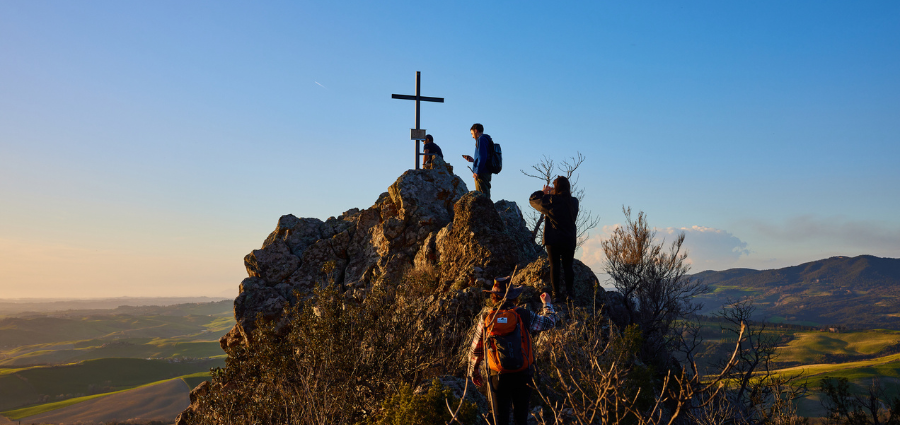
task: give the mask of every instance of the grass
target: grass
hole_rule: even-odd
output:
[[[94,399],[128,391],[138,388],[147,387],[171,380],[167,379],[159,381],[111,392],[103,393],[69,399],[57,402],[48,403],[0,412],[0,414],[12,420],[18,420],[27,417],[70,406],[75,404]]]
[[[181,379],[187,384],[189,388],[194,389],[196,386],[205,381],[211,380],[211,376],[210,372],[199,372],[194,374],[182,376]]]
[[[779,361],[789,362],[797,362],[806,364],[818,362],[824,354],[842,354],[850,356],[875,354],[889,346],[900,343],[900,332],[887,330],[871,330],[865,331],[842,333],[808,332],[797,332],[793,335],[796,337],[785,346],[778,349]]]
[[[34,404],[44,404],[49,401],[59,401],[89,395],[93,392],[111,392],[190,374],[207,371],[213,367],[220,367],[224,365],[224,357],[200,362],[172,363],[161,360],[152,360],[113,358],[86,361],[81,363],[61,366],[27,368],[11,373],[0,375],[0,409],[11,409]]]
[[[59,350],[35,350],[0,361],[0,366],[23,366],[43,364],[57,364],[106,358],[137,358],[141,359],[152,358],[206,358],[220,356],[224,354],[217,339],[210,341],[197,341],[186,338],[148,339],[125,339],[109,345],[110,341],[92,340],[93,346],[86,343],[68,344],[69,347],[76,346],[80,348]],[[128,341],[145,341],[140,344],[135,344]]]
[[[177,316],[154,315],[150,316],[115,315],[99,315],[73,318],[47,316],[12,318],[0,318],[0,338],[10,349],[0,350],[0,354],[11,355],[23,347],[51,343],[60,344],[95,339],[109,340],[131,338],[166,338],[206,333],[213,334],[226,332],[235,323],[230,315],[220,314]]]
[[[834,364],[812,364],[793,367],[777,370],[776,374],[796,374],[802,372],[809,378],[811,387],[817,387],[823,376],[836,378],[843,377],[852,382],[879,377],[900,378],[900,353],[866,360]]]

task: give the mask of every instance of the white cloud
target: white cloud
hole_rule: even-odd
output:
[[[750,254],[747,243],[725,230],[694,225],[690,227],[657,229],[657,237],[664,236],[669,243],[682,231],[685,235],[684,247],[688,252],[688,257],[692,265],[692,273],[712,269],[726,269],[734,266],[739,259]]]
[[[683,249],[688,250],[688,260],[692,265],[692,273],[710,269],[726,269],[735,266],[739,259],[750,254],[747,243],[725,230],[699,226],[688,227],[656,229],[656,243],[663,243],[669,245],[682,232],[686,234]],[[602,271],[605,258],[601,245],[602,241],[608,238],[620,224],[609,226],[604,226],[598,234],[593,235],[582,247],[581,261],[598,273]]]

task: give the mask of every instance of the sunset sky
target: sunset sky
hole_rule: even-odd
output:
[[[694,272],[742,267],[777,268],[838,255],[900,256],[900,1],[617,2],[347,2],[119,1],[61,2],[0,0],[0,297],[235,296],[244,271],[242,257],[260,245],[282,214],[325,219],[354,207],[367,208],[413,163],[413,102],[391,99],[391,93],[414,94],[415,72],[422,71],[422,95],[446,98],[444,104],[422,104],[422,123],[471,190],[474,186],[460,155],[474,153],[468,127],[479,121],[504,151],[504,172],[494,177],[492,195],[527,207],[527,196],[541,184],[519,173],[545,156],[559,161],[582,152],[579,184],[587,192],[582,207],[602,218],[578,256],[599,273],[603,266],[599,243],[623,219],[622,206],[643,212],[667,241],[684,230]]]

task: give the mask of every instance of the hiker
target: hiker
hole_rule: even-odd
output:
[[[507,425],[512,406],[515,425],[526,425],[532,378],[534,372],[532,334],[553,328],[557,321],[557,315],[551,303],[549,294],[543,293],[540,297],[544,307],[540,315],[517,306],[519,296],[525,287],[511,287],[509,277],[495,278],[493,288],[489,291],[492,307],[480,316],[469,352],[470,364],[469,374],[476,387],[485,384],[479,367],[487,354],[489,397],[494,418],[494,425]]]
[[[550,265],[553,302],[562,302],[573,295],[573,286],[574,278],[573,263],[577,242],[577,233],[576,222],[579,206],[578,199],[571,195],[571,189],[569,181],[566,177],[558,176],[551,186],[545,185],[542,191],[536,191],[529,197],[530,204],[545,217],[545,225],[543,233],[543,244],[546,248]],[[561,292],[560,283],[560,267],[565,274],[565,293]]]
[[[426,141],[423,147],[423,164],[422,162],[423,169],[432,169],[435,157],[443,158],[442,152],[439,146],[435,143],[432,135],[428,134],[425,139]]]
[[[491,177],[490,161],[491,161],[489,149],[493,143],[489,135],[483,134],[484,129],[481,123],[474,123],[470,129],[471,136],[476,140],[476,145],[475,156],[463,155],[463,158],[469,162],[473,162],[473,177],[475,181],[475,190],[481,192],[490,199]]]

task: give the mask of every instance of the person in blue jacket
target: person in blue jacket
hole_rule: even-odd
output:
[[[491,178],[490,161],[491,161],[489,149],[493,143],[489,135],[483,134],[484,129],[481,123],[474,123],[470,129],[471,136],[476,140],[476,145],[475,156],[463,155],[463,158],[470,162],[473,162],[473,177],[475,181],[475,190],[481,192],[490,199]]]

